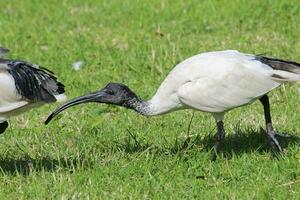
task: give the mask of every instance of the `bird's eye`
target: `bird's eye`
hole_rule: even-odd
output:
[[[116,94],[115,93],[115,92],[111,90],[107,90],[107,94],[112,95]]]

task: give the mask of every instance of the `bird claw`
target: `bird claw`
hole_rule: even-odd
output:
[[[282,133],[274,132],[274,136],[277,137],[289,138],[293,136],[290,135],[285,133]]]
[[[285,137],[290,137],[285,134],[279,133],[278,133],[275,131],[272,130],[268,132],[269,140],[273,153],[280,152],[278,153],[282,153],[283,151],[283,149],[276,138],[276,136]]]

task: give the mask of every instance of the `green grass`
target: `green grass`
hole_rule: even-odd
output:
[[[188,134],[188,127],[193,112],[187,110],[151,118],[142,117],[131,111],[113,106],[91,104],[72,108],[65,112],[48,126],[44,126],[43,122],[47,116],[57,105],[48,105],[11,119],[9,128],[0,138],[0,199],[179,199],[300,199],[300,153],[299,142],[295,139],[281,140],[285,147],[285,156],[277,160],[271,160],[266,138],[260,129],[264,126],[262,106],[257,102],[252,105],[234,110],[226,115],[225,125],[227,136],[223,153],[216,162],[210,162],[209,157],[215,131],[215,122],[209,114],[196,111]],[[0,45],[11,49],[10,57],[27,60],[44,66],[54,71],[66,85],[67,94],[71,98],[102,87],[110,81],[126,83],[142,97],[149,98],[153,95],[163,79],[176,63],[199,52],[226,49],[237,49],[244,52],[258,54],[262,53],[292,60],[300,61],[300,5],[298,0],[269,0],[263,1],[235,0],[231,1],[219,0],[212,1],[160,0],[145,1],[137,0],[128,1],[108,0],[99,1],[91,0],[54,0],[33,1],[1,0],[0,5]],[[296,136],[300,136],[300,85],[286,85],[270,94],[274,124],[277,130]],[[85,64],[80,72],[72,70],[72,63],[79,60],[84,60]]]

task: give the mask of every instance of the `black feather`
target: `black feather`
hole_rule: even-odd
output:
[[[292,61],[285,60],[274,58],[265,57],[265,56],[258,55],[254,58],[257,60],[258,60],[263,63],[271,67],[275,70],[280,70],[299,74],[300,72],[300,63],[299,63]]]
[[[55,95],[63,94],[65,92],[63,83],[57,81],[57,79],[54,74],[54,73],[47,69],[28,63],[23,61],[19,61],[7,60],[1,59],[0,63],[7,65],[7,69],[14,79],[17,90],[18,93],[26,99],[36,102],[40,101],[47,102],[47,103],[56,101]]]

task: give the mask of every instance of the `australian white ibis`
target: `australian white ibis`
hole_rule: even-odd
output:
[[[64,90],[64,85],[56,80],[57,79],[52,72],[46,69],[30,63],[24,61],[12,60],[3,58],[8,52],[10,50],[0,47],[0,133],[4,132],[8,126],[8,118],[12,116],[17,115],[31,108],[40,106],[44,104],[53,102],[65,99]]]
[[[275,137],[277,134],[274,130],[272,125],[269,102],[267,93],[285,82],[296,82],[300,81],[300,64],[295,62],[287,61],[279,59],[266,57],[261,55],[253,55],[241,53],[233,50],[227,50],[225,51],[207,52],[191,57],[177,65],[169,74],[162,83],[154,96],[148,101],[143,100],[134,93],[125,85],[118,83],[110,83],[101,90],[82,96],[73,99],[59,107],[47,118],[46,124],[59,113],[68,108],[75,105],[88,102],[94,102],[119,105],[134,110],[140,114],[150,116],[163,114],[181,109],[193,109],[211,113],[216,121],[217,128],[216,141],[211,159],[215,160],[221,144],[225,136],[223,124],[224,114],[231,109],[246,105],[251,103],[258,98],[263,105],[267,131],[272,149],[274,152],[282,151],[282,148]]]

